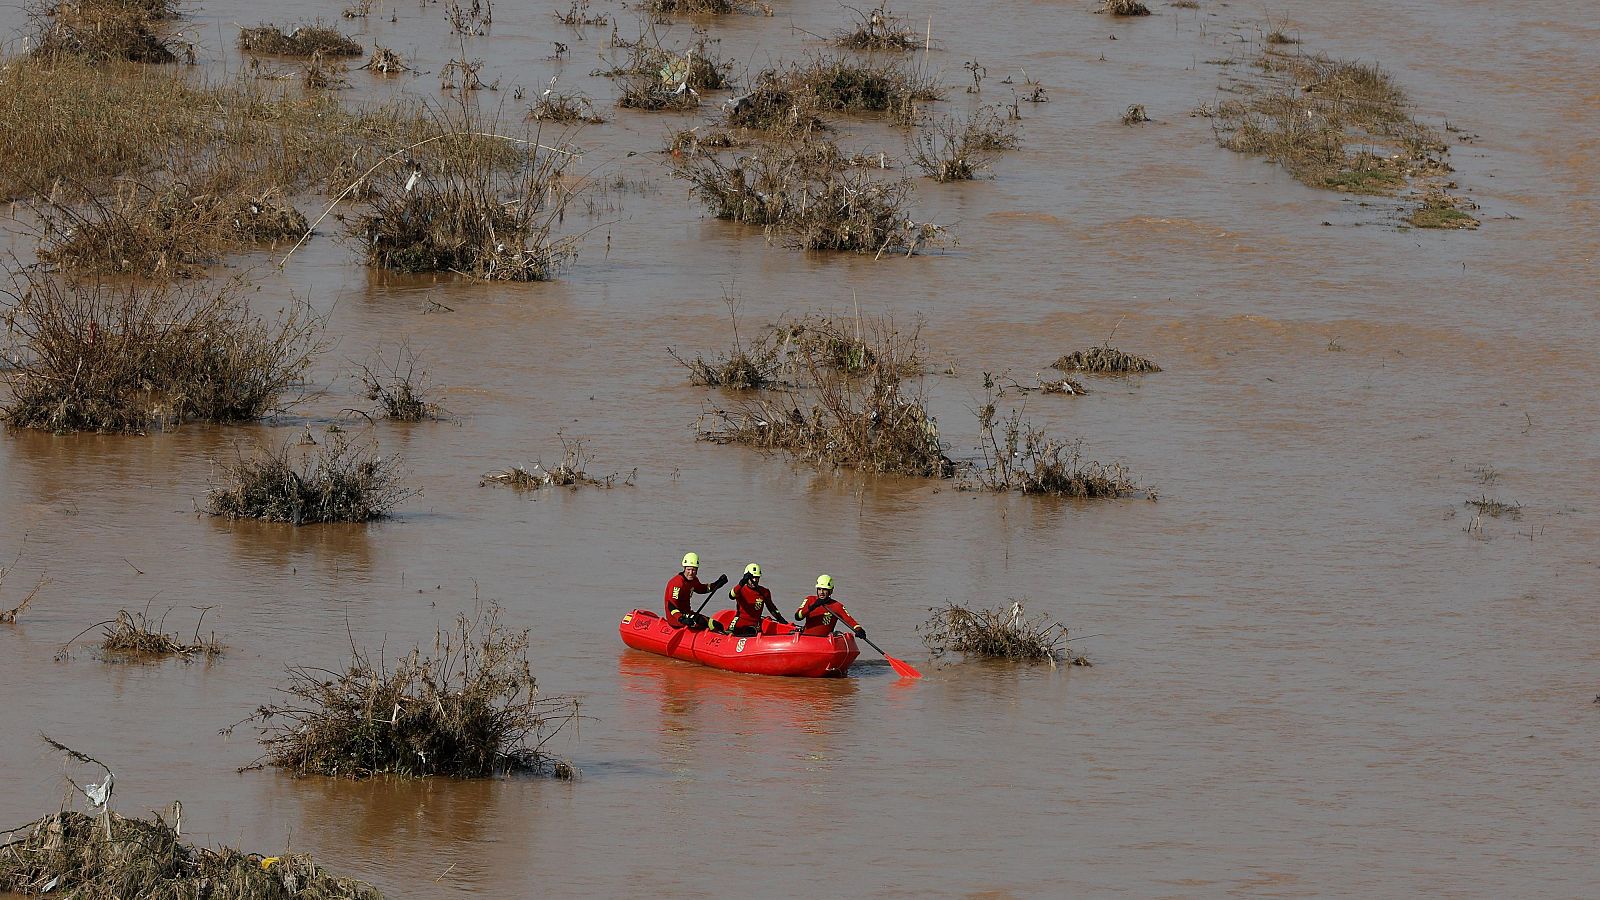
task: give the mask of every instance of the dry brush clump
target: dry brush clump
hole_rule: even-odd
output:
[[[1081,441],[1069,443],[1053,438],[1022,418],[1019,410],[999,420],[993,398],[978,412],[982,465],[972,474],[976,484],[985,490],[1086,499],[1103,499],[1142,495],[1154,499],[1154,493],[1142,489],[1121,463],[1107,464],[1082,458]]]
[[[30,270],[13,275],[4,317],[17,348],[14,367],[0,374],[12,394],[0,409],[8,425],[57,431],[142,431],[190,422],[232,423],[257,420],[297,399],[301,378],[319,346],[320,321],[295,308],[270,321],[250,311],[237,281],[219,285],[200,282],[147,284],[71,281]]]
[[[541,696],[528,659],[529,630],[505,627],[499,606],[491,604],[472,617],[458,615],[454,629],[438,629],[431,653],[419,646],[394,662],[352,647],[351,658],[338,672],[318,667],[290,667],[281,702],[264,704],[247,721],[259,725],[267,753],[256,763],[280,767],[298,775],[365,777],[374,775],[486,777],[505,772],[528,772],[570,779],[578,774],[571,764],[544,751],[545,744],[579,713],[574,699]]]
[[[844,155],[830,142],[806,138],[765,145],[757,151],[728,159],[711,154],[679,159],[673,175],[684,179],[714,217],[764,227],[768,233],[799,249],[862,253],[915,252],[917,248],[941,242],[945,230],[932,223],[917,223],[906,214],[914,187],[909,179],[884,180],[861,168],[849,168]]]
[[[956,466],[946,454],[935,419],[929,413],[924,399],[904,375],[910,359],[923,353],[918,332],[900,332],[886,319],[872,325],[870,359],[864,368],[844,372],[835,367],[818,344],[799,343],[794,346],[796,368],[807,381],[807,387],[785,393],[781,398],[757,400],[734,412],[714,410],[715,424],[698,428],[699,439],[721,444],[737,444],[779,452],[822,469],[841,468],[918,477],[951,477]]]
[[[833,41],[837,46],[864,51],[910,51],[926,45],[926,38],[910,27],[904,18],[894,13],[884,4],[865,12],[847,6],[855,21],[846,28],[834,32]]]
[[[102,656],[111,659],[157,659],[174,656],[190,659],[196,657],[212,658],[223,653],[226,648],[214,635],[202,637],[199,632],[205,615],[203,609],[192,637],[187,642],[178,634],[164,633],[165,615],[158,619],[152,619],[147,611],[139,612],[119,611],[115,619],[105,624],[99,646]]]
[[[363,55],[364,50],[360,44],[335,28],[318,22],[294,26],[286,31],[278,26],[267,24],[241,30],[237,42],[240,49],[252,53],[309,58],[319,54],[325,57],[355,57]]]
[[[338,435],[331,442],[299,455],[288,443],[275,449],[261,448],[251,455],[237,454],[233,462],[221,465],[220,483],[210,490],[205,511],[215,516],[258,519],[299,525],[329,522],[364,522],[385,517],[401,502],[417,492],[406,485],[400,459],[380,455],[375,445],[351,443]]]
[[[930,120],[917,127],[908,139],[906,148],[909,159],[928,176],[939,182],[974,179],[979,171],[988,168],[998,153],[1016,148],[1020,142],[1013,122],[1000,116],[993,109],[986,109],[968,118],[946,117]]]
[[[723,126],[780,134],[806,134],[820,129],[822,114],[887,114],[894,124],[909,125],[917,119],[917,103],[942,99],[945,93],[933,76],[908,63],[889,60],[860,59],[819,53],[803,61],[760,72],[749,91],[726,104],[722,120]]]
[[[175,5],[167,0],[53,0],[35,0],[26,11],[34,27],[33,54],[41,58],[76,57],[95,64],[117,61],[140,63],[172,63],[178,59],[172,40],[164,33],[162,22],[176,17]]]
[[[372,196],[364,213],[349,220],[346,234],[362,247],[368,265],[400,272],[453,272],[482,280],[523,282],[551,280],[576,253],[575,239],[554,233],[572,196],[563,179],[574,153],[565,146],[543,147],[536,133],[530,141],[515,141],[517,163],[506,172],[501,142],[492,140],[461,141],[451,156],[426,164],[418,159],[410,169],[392,167],[371,177]],[[475,130],[469,124],[462,135]]]
[[[1148,359],[1124,352],[1107,344],[1065,354],[1052,363],[1051,367],[1064,372],[1080,372],[1113,375],[1149,373],[1162,371],[1161,367]]]
[[[1067,648],[1068,628],[1045,613],[1029,619],[1025,609],[1026,600],[1012,599],[992,609],[977,609],[953,602],[931,609],[929,619],[919,627],[925,643],[936,656],[957,652],[980,658],[1048,662],[1053,667],[1061,662],[1079,666],[1092,665],[1086,657]]]
[[[214,850],[182,842],[177,818],[169,823],[158,814],[149,819],[128,818],[106,810],[94,816],[65,809],[12,830],[0,850],[0,889],[20,894],[70,897],[76,900],[130,900],[134,898],[250,898],[254,900],[287,900],[310,897],[319,900],[383,900],[379,891],[362,882],[331,875],[305,854],[262,855],[225,848]]]
[[[641,7],[644,12],[654,15],[723,15],[735,13],[760,13],[770,16],[773,10],[768,4],[747,0],[644,0]]]
[[[581,123],[590,124],[601,124],[605,122],[605,118],[597,113],[590,98],[581,94],[558,93],[551,90],[546,92],[530,106],[526,117],[531,121],[542,122],[548,121],[563,124]]]
[[[621,84],[617,103],[620,107],[648,111],[681,111],[696,108],[700,92],[724,90],[732,87],[732,63],[721,58],[712,42],[704,39],[682,51],[664,46],[654,39],[642,36],[639,40],[625,45],[627,54],[619,64],[601,74],[619,80]]]
[[[1139,0],[1102,0],[1101,6],[1095,13],[1105,13],[1118,17],[1127,17],[1150,16],[1151,12],[1147,5]]]

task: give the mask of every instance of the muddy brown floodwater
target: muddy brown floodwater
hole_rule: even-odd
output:
[[[1451,152],[1461,192],[1481,205],[1476,233],[1398,229],[1399,204],[1312,191],[1271,165],[1219,149],[1196,104],[1217,101],[1218,58],[1245,54],[1264,23],[1256,6],[1211,2],[1131,21],[1097,16],[1082,2],[903,5],[933,36],[951,111],[1009,99],[1024,70],[1045,86],[1049,103],[1021,103],[1023,148],[997,161],[992,180],[918,187],[918,217],[955,225],[955,247],[909,260],[805,256],[704,216],[654,152],[678,118],[625,112],[577,137],[593,167],[647,183],[568,216],[568,229],[592,228],[575,267],[555,283],[498,287],[366,271],[328,227],[280,271],[267,253],[230,261],[260,283],[264,304],[307,293],[338,341],[317,366],[328,395],[271,424],[131,437],[7,432],[0,441],[0,549],[23,556],[0,601],[47,573],[51,582],[17,626],[0,626],[0,826],[31,820],[62,802],[60,765],[36,737],[44,731],[113,765],[119,809],[134,815],[181,798],[194,839],[269,851],[291,846],[399,897],[576,895],[1047,896],[1313,895],[1586,896],[1600,883],[1600,615],[1600,297],[1600,7],[1585,4],[1330,0],[1275,9],[1308,49],[1381,62],[1413,94],[1420,118],[1477,135]],[[1028,379],[1060,354],[1106,338],[1166,368],[1077,398],[1032,396],[1028,416],[1131,468],[1161,499],[1082,504],[961,492],[946,484],[816,474],[747,450],[695,444],[691,426],[707,397],[663,351],[723,351],[730,339],[721,293],[731,284],[750,328],[786,312],[853,309],[924,320],[935,358],[960,374],[930,380],[934,408],[957,456],[975,444],[969,411],[986,370]],[[252,733],[218,733],[271,697],[286,664],[336,665],[350,644],[408,646],[471,605],[474,593],[504,602],[510,623],[533,626],[535,668],[545,692],[582,698],[587,719],[555,744],[584,770],[581,781],[310,780],[236,769],[259,752]],[[380,525],[301,528],[214,520],[194,513],[219,460],[257,440],[282,440],[360,405],[346,363],[406,339],[427,363],[456,422],[376,426],[383,448],[403,454],[423,492]],[[868,661],[839,682],[764,680],[691,667],[625,650],[614,629],[626,608],[652,604],[688,548],[716,575],[759,560],[786,609],[826,570],[880,644],[928,673],[913,684]],[[1071,670],[930,662],[912,630],[931,604],[1023,597],[1071,625],[1097,666]],[[590,73],[609,32],[558,27],[547,4],[499,4],[491,34],[465,40],[510,111],[513,83],[541,91],[553,73],[609,110],[613,86]],[[55,663],[57,647],[85,625],[147,602],[186,623],[197,605],[232,649],[212,664],[108,665],[83,650]],[[385,86],[352,71],[350,101],[397,89],[437,98],[437,72],[458,48],[439,6],[399,3],[343,28],[402,51],[427,74]],[[808,50],[845,16],[837,6],[774,0],[775,14],[700,22],[752,71]],[[602,471],[639,469],[637,486],[528,495],[477,485],[484,472],[560,454],[558,434],[586,438]],[[262,7],[202,1],[185,26],[216,73],[240,66],[232,38]],[[899,153],[900,137],[876,124],[852,123],[845,145]],[[338,16],[338,3],[275,3],[276,22]],[[1521,519],[1473,518],[1469,497],[1521,503]],[[962,92],[971,58],[988,67],[981,98]],[[1117,120],[1131,102],[1155,120],[1132,129]]]

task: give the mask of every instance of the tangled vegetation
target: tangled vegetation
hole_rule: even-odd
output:
[[[1161,368],[1149,359],[1129,354],[1108,345],[1101,345],[1066,354],[1057,359],[1050,367],[1066,372],[1076,371],[1094,374],[1108,374],[1112,375],[1160,372]]]
[[[866,51],[910,51],[926,45],[926,37],[918,34],[908,26],[904,18],[890,11],[886,5],[880,5],[866,12],[847,7],[855,21],[848,27],[835,32],[832,40],[836,45],[850,49]]]
[[[645,12],[655,15],[724,15],[737,12],[746,13],[762,12],[767,15],[772,15],[772,7],[754,0],[644,0],[641,7]]]
[[[732,88],[732,63],[721,59],[711,41],[702,39],[693,46],[681,51],[664,46],[652,37],[641,36],[636,42],[620,44],[627,52],[623,62],[601,74],[621,81],[618,102],[619,107],[650,111],[691,109],[697,106],[699,93]]]
[[[579,123],[600,124],[607,120],[598,114],[589,98],[580,94],[558,93],[551,90],[542,95],[537,101],[530,105],[527,118],[532,121],[543,122],[547,121],[563,124]]]
[[[363,388],[367,399],[376,403],[376,413],[388,419],[410,422],[439,418],[444,411],[435,401],[428,399],[431,389],[427,371],[419,371],[416,357],[407,344],[401,344],[392,363],[379,353],[373,363],[357,365],[357,377]]]
[[[172,63],[178,59],[173,41],[164,33],[162,22],[177,17],[171,0],[33,0],[26,11],[34,27],[33,55],[43,58],[76,57],[94,64],[116,61],[152,64]]]
[[[917,223],[905,213],[914,187],[909,179],[881,180],[862,168],[846,168],[845,158],[834,144],[811,137],[765,145],[759,153],[726,158],[714,154],[678,159],[673,175],[690,182],[692,191],[716,218],[760,226],[798,249],[861,253],[914,252],[918,248],[942,241],[943,229],[931,223]]]
[[[1052,667],[1061,662],[1079,666],[1092,665],[1087,658],[1066,648],[1068,628],[1045,613],[1028,619],[1025,609],[1026,600],[1011,600],[993,609],[975,609],[952,601],[930,611],[930,618],[919,628],[926,644],[937,657],[953,651],[980,658],[1049,662]]]
[[[152,620],[146,611],[136,613],[120,609],[114,621],[105,623],[99,648],[107,658],[135,659],[157,659],[171,656],[211,658],[221,654],[226,648],[214,635],[202,638],[199,631],[204,618],[204,609],[196,625],[194,635],[187,642],[178,634],[164,633],[165,615],[158,620]]]
[[[579,713],[576,700],[542,697],[528,659],[529,629],[507,629],[499,606],[491,604],[472,617],[458,615],[454,629],[439,628],[431,655],[418,646],[392,662],[357,649],[339,672],[317,667],[290,667],[283,702],[265,704],[247,721],[258,724],[267,753],[257,762],[284,768],[296,774],[360,777],[376,775],[485,777],[504,772],[528,772],[570,779],[578,774],[571,764],[544,751],[545,744]]]
[[[1127,17],[1150,16],[1151,12],[1147,5],[1139,0],[1102,0],[1101,7],[1095,12],[1106,13],[1118,17]]]
[[[1310,186],[1360,195],[1393,195],[1417,180],[1432,186],[1426,197],[1444,197],[1444,188],[1438,184],[1452,170],[1444,160],[1448,148],[1438,133],[1412,116],[1410,98],[1388,73],[1376,64],[1336,59],[1320,54],[1289,52],[1272,43],[1254,61],[1258,77],[1238,82],[1233,89],[1247,98],[1225,101],[1214,110],[1214,128],[1220,145],[1238,152],[1262,156],[1282,166],[1298,180]],[[1414,216],[1428,222],[1432,209],[1457,209],[1453,200],[1426,201]],[[1477,222],[1464,213],[1445,217],[1456,222],[1443,227],[1472,227]]]
[[[250,312],[238,283],[160,282],[150,284],[70,281],[31,269],[14,275],[7,296],[6,321],[18,346],[13,366],[0,374],[11,393],[0,414],[9,425],[62,432],[84,430],[138,432],[193,422],[231,423],[257,420],[289,403],[319,344],[320,322],[296,308],[271,321]]]
[[[328,522],[363,522],[387,516],[393,508],[416,492],[405,485],[399,458],[381,456],[374,445],[353,445],[340,435],[309,454],[296,466],[293,448],[287,444],[276,449],[262,449],[248,457],[241,454],[221,468],[221,485],[211,488],[206,509],[212,515],[282,522],[298,525]]]
[[[42,576],[31,590],[14,607],[0,611],[0,624],[15,624],[20,616],[32,603],[40,590],[47,583],[47,579]],[[0,568],[0,587],[4,586],[5,581],[20,560],[22,555],[21,550],[11,564]]]
[[[523,282],[551,280],[576,253],[576,240],[554,234],[572,195],[562,179],[574,153],[566,147],[544,148],[535,138],[514,152],[516,161],[509,172],[505,171],[505,149],[498,140],[460,140],[450,158],[432,166],[415,162],[410,169],[392,167],[372,178],[367,213],[349,219],[348,235],[362,246],[368,265],[400,272],[454,272],[482,280]]]
[[[365,883],[331,875],[302,853],[265,857],[228,848],[213,850],[182,842],[176,821],[169,823],[158,814],[149,819],[127,818],[107,810],[96,816],[64,810],[13,830],[8,842],[0,846],[0,889],[27,895],[65,896],[80,900],[128,900],[138,898],[248,898],[252,900],[290,900],[295,897],[322,900],[382,900],[382,894]]]
[[[360,44],[336,29],[319,23],[298,25],[286,31],[276,26],[268,24],[242,29],[238,38],[238,47],[247,52],[284,56],[310,58],[318,54],[327,57],[360,57],[364,51]]]
[[[553,467],[545,467],[541,460],[530,466],[513,466],[500,472],[485,475],[479,485],[498,484],[524,490],[546,487],[569,487],[594,486],[611,488],[620,483],[631,487],[637,475],[637,468],[624,477],[619,471],[600,477],[591,476],[586,469],[593,456],[582,439],[569,440],[564,436],[559,436],[563,447],[563,461]]]
[[[1014,122],[1001,117],[992,109],[987,108],[968,118],[945,117],[928,121],[917,127],[907,141],[907,157],[926,175],[939,182],[970,180],[990,165],[998,152],[1015,149],[1019,143]]]
[[[863,365],[847,370],[839,369],[822,341],[793,341],[794,365],[808,385],[772,399],[757,399],[736,412],[713,410],[714,424],[708,428],[703,421],[697,433],[701,440],[778,451],[822,469],[841,468],[918,477],[951,477],[956,466],[946,454],[937,425],[920,394],[908,389],[905,373],[914,367],[911,360],[922,355],[919,333],[897,331],[889,320],[874,321],[867,336],[871,353],[861,355]]]
[[[973,476],[983,489],[1084,499],[1116,498],[1140,494],[1154,498],[1153,494],[1142,490],[1122,464],[1108,464],[1082,459],[1081,442],[1068,443],[1054,438],[1022,419],[1019,410],[999,421],[993,399],[978,411],[982,463]]]

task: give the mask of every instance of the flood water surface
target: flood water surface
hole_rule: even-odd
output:
[[[0,627],[0,826],[32,820],[63,802],[62,769],[41,731],[113,766],[118,810],[133,816],[183,800],[186,832],[202,843],[305,852],[394,896],[1048,896],[1319,895],[1583,896],[1594,892],[1600,759],[1600,495],[1597,163],[1600,14],[1564,5],[1510,19],[1503,4],[1336,1],[1284,10],[1306,50],[1379,61],[1412,91],[1420,118],[1474,135],[1451,152],[1460,192],[1480,204],[1478,232],[1402,230],[1398,203],[1310,190],[1270,164],[1222,151],[1196,105],[1217,102],[1226,57],[1245,58],[1265,21],[1226,3],[1124,21],[1091,14],[1092,3],[921,4],[901,11],[931,29],[949,112],[1010,99],[1027,71],[1050,101],[1020,104],[1023,146],[967,185],[917,184],[917,218],[952,224],[954,246],[912,259],[812,257],[704,216],[655,151],[684,118],[612,110],[613,85],[592,75],[607,29],[576,35],[539,7],[497,9],[491,34],[464,40],[513,116],[512,85],[541,91],[553,73],[615,117],[576,136],[592,166],[644,185],[609,191],[565,225],[588,233],[574,267],[555,283],[507,286],[390,277],[364,268],[330,223],[279,271],[268,253],[233,261],[271,298],[310,296],[335,341],[313,373],[327,393],[272,423],[135,437],[7,432],[0,441],[0,549],[21,559],[0,590],[0,608],[49,577],[21,623]],[[741,400],[693,386],[667,352],[719,354],[733,341],[723,293],[737,294],[742,334],[786,314],[855,311],[920,323],[935,366],[926,388],[953,456],[972,458],[985,371],[1029,382],[1060,354],[1108,340],[1165,368],[1135,380],[1090,379],[1088,397],[1029,396],[1026,417],[1133,471],[1160,499],[1086,503],[960,491],[953,484],[814,473],[775,456],[694,441],[695,417]],[[276,696],[286,665],[338,666],[354,644],[399,654],[476,602],[499,600],[510,625],[533,628],[531,656],[544,693],[581,699],[583,718],[548,745],[583,770],[578,782],[292,778],[273,770],[236,771],[261,753],[252,729],[225,730]],[[371,427],[384,450],[401,454],[419,493],[381,524],[299,528],[199,515],[220,459],[336,422],[363,431],[349,363],[404,341],[424,360],[451,420]],[[711,577],[757,560],[786,612],[825,570],[875,641],[927,675],[903,682],[869,649],[845,680],[740,677],[624,649],[615,628],[629,608],[654,607],[683,552],[698,550]],[[946,599],[991,606],[1013,598],[1069,624],[1094,667],[1059,669],[931,659],[914,627]],[[116,665],[62,644],[88,625],[146,605],[175,631],[193,629],[198,606],[229,649],[212,663]],[[682,22],[667,35],[686,44],[699,24],[751,72],[819,48],[844,11],[779,0],[774,15]],[[437,73],[460,47],[436,5],[402,5],[342,27],[407,54],[425,74],[382,86],[352,71],[351,102],[399,89],[437,99]],[[630,486],[524,494],[478,483],[483,473],[561,456],[561,437],[585,439],[595,473],[638,471]],[[217,73],[239,67],[231,36],[256,10],[208,1],[189,20]],[[840,140],[854,149],[903,153],[898,132],[856,121]],[[1475,517],[1479,497],[1520,503],[1520,517]],[[326,3],[277,6],[279,22],[330,15]],[[1144,103],[1154,122],[1130,129],[1117,120],[1129,103]],[[964,93],[971,58],[988,68],[981,95]]]

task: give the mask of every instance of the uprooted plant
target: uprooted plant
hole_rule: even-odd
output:
[[[438,628],[431,654],[417,646],[394,662],[352,647],[350,660],[338,671],[308,666],[290,667],[281,702],[263,704],[248,720],[260,728],[266,752],[255,764],[278,766],[300,775],[363,777],[386,773],[410,776],[486,777],[505,772],[528,772],[570,779],[578,773],[570,763],[545,752],[545,744],[578,716],[578,703],[573,699],[541,696],[528,659],[529,631],[506,628],[499,605],[491,603],[471,616],[459,614],[453,629]]]
[[[619,471],[600,477],[591,476],[586,469],[593,456],[583,439],[568,439],[563,435],[557,434],[563,446],[563,462],[547,469],[540,460],[529,466],[516,466],[483,476],[480,485],[499,484],[523,490],[550,486],[563,487],[597,486],[612,489],[617,483],[632,487],[637,476],[637,468],[624,477]]]
[[[992,609],[975,608],[948,600],[943,607],[930,608],[930,618],[919,627],[925,643],[936,656],[957,652],[981,658],[1047,662],[1053,667],[1060,663],[1079,666],[1092,665],[1086,657],[1067,648],[1068,628],[1045,613],[1029,619],[1025,609],[1026,599],[1013,599]]]
[[[406,485],[400,459],[380,455],[374,444],[352,444],[340,435],[313,452],[308,450],[296,464],[296,447],[286,444],[275,449],[262,448],[249,456],[237,452],[234,462],[221,464],[220,483],[210,489],[206,510],[211,515],[256,519],[300,525],[327,522],[363,522],[387,516],[394,507],[417,492]]]
[[[74,794],[87,795],[97,812],[91,815],[65,808],[9,831],[0,849],[0,890],[21,894],[71,897],[77,900],[126,900],[130,898],[251,898],[257,900],[312,898],[319,900],[382,900],[382,895],[366,883],[330,875],[305,854],[265,856],[224,847],[216,850],[184,843],[180,837],[183,826],[181,803],[173,803],[165,816],[157,812],[149,819],[128,818],[111,811],[114,778],[109,767],[44,736],[45,743],[75,762],[97,765],[104,774],[102,782],[84,787],[69,778]]]
[[[7,298],[6,323],[17,346],[12,367],[0,374],[12,393],[0,414],[9,425],[62,432],[83,430],[137,432],[197,421],[223,423],[253,421],[295,402],[303,374],[320,346],[321,321],[297,307],[270,321],[250,311],[238,281],[219,284],[200,282],[138,284],[70,280],[29,269],[12,272],[11,287],[0,291]]]
[[[413,422],[439,418],[446,413],[438,403],[427,397],[433,392],[427,370],[419,370],[417,358],[408,343],[402,343],[391,362],[379,351],[371,363],[356,364],[356,376],[361,384],[367,399],[376,403],[375,412],[382,417],[399,421]]]
[[[703,420],[697,431],[699,439],[721,444],[738,444],[780,452],[822,469],[842,468],[919,477],[951,477],[955,468],[940,439],[938,426],[919,391],[911,389],[905,375],[909,359],[922,355],[919,331],[901,332],[887,318],[871,324],[870,351],[863,367],[847,371],[835,367],[821,343],[796,342],[793,346],[796,367],[810,385],[771,399],[757,399],[735,412],[712,410],[715,424],[707,427]]]

